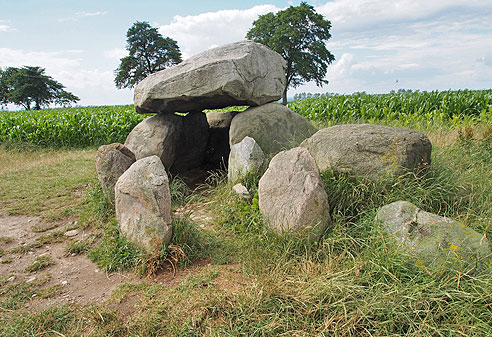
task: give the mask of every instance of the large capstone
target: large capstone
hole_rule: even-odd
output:
[[[154,155],[159,157],[168,171],[175,160],[176,154],[176,149],[182,133],[183,124],[182,117],[174,114],[158,114],[145,119],[137,125],[134,128],[126,138],[125,145],[134,153],[137,160]]]
[[[267,170],[259,182],[258,192],[260,213],[266,218],[268,225],[275,229],[283,231],[308,231],[312,237],[318,237],[330,222],[328,198],[324,188],[314,160],[306,149],[298,147],[278,153],[271,161]]]
[[[432,147],[428,137],[419,132],[405,129],[367,124],[356,124],[352,125],[337,125],[320,130],[311,137],[302,142],[300,146],[308,149],[316,161],[320,172],[330,171],[341,172],[347,172],[353,175],[367,177],[375,180],[388,175],[394,176],[402,174],[407,171],[412,171],[430,164]]]
[[[190,58],[173,67],[152,74],[139,83],[135,89],[134,98],[135,110],[140,113],[165,112],[185,112],[220,108],[236,105],[248,105],[253,106],[260,105],[280,99],[286,83],[285,71],[286,63],[281,56],[264,45],[250,41],[243,41],[211,49]]]
[[[165,169],[159,157],[151,156],[136,161],[118,180],[115,187],[115,204],[116,214],[122,234],[132,242],[143,248],[149,253],[154,253],[159,251],[163,245],[167,245],[171,238],[172,232],[171,209],[171,200],[168,177]]]
[[[100,185],[103,193],[109,201],[114,202],[114,188],[118,179],[136,160],[135,156],[128,148],[121,144],[117,143],[112,143],[112,144],[100,146],[96,154],[96,169]]]
[[[442,217],[438,215],[423,211],[413,204],[406,201],[397,201],[382,207],[377,213],[376,222],[380,224],[383,230],[395,244],[399,245],[405,254],[409,257],[420,267],[432,270],[441,270],[446,267],[450,267],[465,270],[471,266],[475,266],[490,262],[490,256],[491,252],[488,240],[481,234],[459,222],[447,217]]]
[[[236,115],[232,120],[229,133],[229,141],[231,147],[240,142],[247,136],[253,138],[267,156],[294,147],[307,138],[312,136],[317,130],[310,122],[284,105],[276,103],[271,103],[256,107],[252,107]]]

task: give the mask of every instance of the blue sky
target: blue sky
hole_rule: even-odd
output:
[[[134,21],[148,21],[164,35],[176,39],[185,58],[210,48],[243,39],[251,24],[259,15],[297,5],[300,1],[174,1],[142,1],[0,0],[0,67],[31,65],[45,67],[47,74],[64,84],[69,90],[81,98],[80,105],[131,104],[133,99],[133,90],[117,90],[114,85],[114,71],[125,54],[125,33]],[[332,22],[332,37],[326,45],[337,59],[329,68],[327,76],[329,84],[320,88],[310,83],[289,91],[289,97],[301,91],[350,93],[358,91],[381,93],[401,88],[418,90],[483,89],[492,88],[492,0],[334,0],[330,1],[307,1]]]

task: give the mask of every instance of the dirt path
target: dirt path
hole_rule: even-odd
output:
[[[152,282],[161,284],[166,287],[173,287],[190,274],[198,273],[204,266],[208,265],[209,261],[201,261],[188,268],[172,271],[163,271],[151,278],[142,279],[131,273],[113,273],[109,274],[99,269],[85,254],[75,255],[67,252],[67,241],[71,240],[76,241],[86,239],[91,233],[80,229],[69,230],[73,225],[72,221],[55,224],[43,222],[40,217],[18,216],[0,216],[0,249],[4,252],[0,260],[0,279],[6,279],[8,284],[12,284],[24,282],[31,283],[39,289],[52,290],[53,294],[46,299],[36,295],[24,306],[28,309],[43,309],[50,306],[69,302],[78,304],[101,303],[109,299],[112,293],[120,284],[127,283]],[[212,219],[204,204],[188,205],[177,212],[177,216],[185,213],[202,228],[206,227]],[[47,257],[51,260],[52,264],[40,270],[30,272],[25,269],[41,257]],[[39,241],[46,237],[47,243],[40,245]],[[21,250],[13,254],[12,250]]]
[[[66,240],[81,240],[88,236],[88,232],[73,230],[65,233],[59,240],[29,249],[25,252],[4,254],[0,267],[0,274],[2,278],[7,277],[10,283],[23,282],[39,284],[42,289],[53,287],[54,294],[50,298],[42,299],[38,296],[33,297],[30,303],[26,304],[27,307],[43,308],[55,304],[70,302],[84,304],[91,302],[101,302],[109,298],[113,290],[123,282],[135,282],[137,278],[131,274],[107,274],[99,269],[85,254],[79,255],[68,254],[66,250],[67,245]],[[39,217],[15,216],[2,216],[0,220],[0,236],[1,240],[0,247],[5,251],[30,247],[41,237],[48,237],[57,231],[64,231],[63,223],[45,232],[37,233],[32,229],[52,226],[42,222]],[[38,257],[48,257],[52,260],[53,264],[38,271],[29,272],[25,269],[34,263]]]

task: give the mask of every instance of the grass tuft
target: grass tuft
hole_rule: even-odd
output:
[[[55,264],[52,258],[48,256],[41,256],[36,258],[35,262],[25,268],[25,271],[30,272],[34,272],[42,270],[54,264]]]

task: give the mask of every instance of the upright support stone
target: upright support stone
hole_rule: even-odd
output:
[[[125,144],[135,155],[137,160],[150,156],[155,155],[159,157],[168,171],[175,160],[176,148],[182,132],[183,124],[181,117],[174,114],[158,114],[145,119],[136,126],[127,137]]]
[[[254,174],[261,174],[264,166],[265,158],[262,150],[252,137],[245,137],[242,141],[232,146],[231,149],[228,162],[228,181],[234,182],[243,176],[249,173]]]
[[[112,144],[100,146],[96,154],[96,170],[103,194],[112,202],[114,202],[114,188],[118,179],[136,160],[135,156],[128,148],[121,144],[117,143],[112,143]]]
[[[149,253],[154,253],[160,249],[163,245],[167,245],[171,239],[172,231],[171,208],[171,200],[168,177],[165,169],[160,159],[156,156],[151,156],[136,161],[118,180],[115,187],[115,201],[116,214],[121,231],[129,240],[142,247]]]
[[[283,231],[309,231],[312,237],[319,237],[330,222],[328,198],[324,188],[314,160],[306,149],[298,147],[278,153],[271,161],[267,170],[260,180],[258,190],[260,211],[272,228]]]

